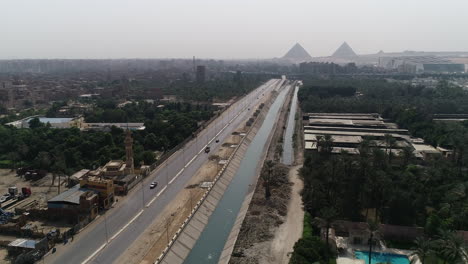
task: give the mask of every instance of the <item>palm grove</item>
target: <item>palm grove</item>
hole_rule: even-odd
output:
[[[311,216],[304,225],[314,223],[316,235],[320,227],[331,227],[335,219],[362,222],[366,222],[370,218],[384,224],[423,227],[425,235],[415,241],[387,241],[404,247],[413,249],[423,263],[463,263],[463,242],[454,230],[468,230],[468,122],[456,123],[439,123],[431,121],[435,113],[468,113],[468,93],[444,80],[440,81],[437,88],[415,87],[396,82],[391,83],[384,80],[367,79],[355,80],[331,79],[333,80],[309,80],[299,92],[299,98],[302,112],[378,112],[385,118],[393,119],[401,128],[407,128],[413,136],[421,137],[434,146],[442,146],[455,151],[451,158],[438,158],[423,162],[415,159],[410,148],[404,149],[399,156],[373,146],[369,139],[365,139],[359,145],[359,155],[332,155],[332,137],[318,137],[318,151],[307,156],[300,174],[304,181],[303,199],[305,210]],[[335,253],[323,248],[322,242],[310,235],[297,242],[291,263],[312,263],[316,261],[327,262]],[[394,143],[388,135],[385,139],[386,149],[391,148]],[[314,86],[307,85],[314,82]]]

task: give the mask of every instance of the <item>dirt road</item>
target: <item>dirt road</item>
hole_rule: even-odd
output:
[[[287,215],[284,223],[279,226],[275,233],[275,235],[270,245],[269,254],[265,257],[261,259],[260,263],[270,264],[272,263],[276,263],[280,264],[289,262],[289,253],[293,251],[293,247],[296,241],[302,237],[304,212],[303,210],[300,192],[302,190],[303,186],[302,180],[299,178],[298,171],[303,165],[298,165],[291,168],[289,172],[289,181],[293,183],[291,193],[291,197],[289,201]]]

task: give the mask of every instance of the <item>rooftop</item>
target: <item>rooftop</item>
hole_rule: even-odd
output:
[[[79,205],[80,203],[80,196],[88,191],[87,189],[82,188],[81,189],[79,183],[68,190],[56,196],[49,200],[48,199],[48,203],[69,203]]]
[[[80,179],[89,172],[91,171],[87,169],[83,169],[79,171],[74,173],[71,177],[72,178],[76,179]]]
[[[342,136],[338,136],[332,135],[334,136],[331,136],[333,142],[338,143],[359,143],[362,141],[362,137],[360,136],[348,136],[346,135]],[[304,140],[307,141],[317,141],[317,136],[321,136],[320,135],[312,134],[305,134],[304,136]]]
[[[27,248],[34,249],[37,242],[34,240],[21,239],[17,239],[8,244],[8,246],[13,247]]]

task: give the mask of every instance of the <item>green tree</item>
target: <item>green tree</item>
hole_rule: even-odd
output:
[[[330,254],[329,235],[329,231],[332,226],[333,222],[337,219],[338,215],[337,211],[332,207],[327,207],[322,209],[319,213],[319,217],[314,218],[313,223],[321,228],[321,229],[325,229],[325,238],[326,250],[325,254],[326,258],[326,263],[330,263]]]
[[[444,263],[457,264],[465,264],[468,259],[467,251],[466,247],[462,238],[452,231],[445,231],[441,233],[441,234],[439,239],[435,241],[437,250],[439,257],[443,259]]]
[[[144,151],[142,154],[142,160],[144,163],[145,164],[150,165],[156,161],[154,152],[150,151]]]
[[[415,241],[415,246],[411,255],[413,258],[411,261],[412,264],[418,262],[415,260],[419,259],[421,262],[421,264],[425,264],[427,257],[429,257],[433,252],[432,247],[433,249],[433,246],[432,241],[426,238],[422,237],[418,237]]]
[[[34,129],[42,127],[44,127],[44,123],[40,122],[39,118],[35,117],[33,118],[28,122],[29,126],[29,128]]]

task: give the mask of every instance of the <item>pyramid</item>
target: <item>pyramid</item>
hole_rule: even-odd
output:
[[[357,56],[356,54],[350,46],[345,42],[333,53],[332,57],[346,58],[347,57],[353,57]]]
[[[312,58],[308,52],[298,43],[297,43],[281,58],[285,59],[298,60],[308,60],[312,59]]]

